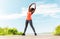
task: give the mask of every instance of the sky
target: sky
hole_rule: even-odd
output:
[[[26,13],[27,15],[28,8],[31,3],[36,3],[36,10],[34,14],[32,16],[33,24],[36,31],[38,33],[50,32],[54,31],[55,27],[58,25],[60,25],[60,0],[0,0],[0,27],[8,27],[13,28],[14,27],[18,29],[19,31],[23,32],[25,27]],[[29,24],[26,32],[27,33],[33,33],[33,31],[30,26]]]

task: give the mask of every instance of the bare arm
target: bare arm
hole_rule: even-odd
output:
[[[35,6],[35,10],[32,11],[32,15],[35,11],[36,9],[36,4],[34,2]]]
[[[35,11],[36,9],[36,3],[34,3],[35,5]]]
[[[35,4],[35,10],[36,8],[36,4],[34,3],[32,3],[29,7],[28,11],[29,9],[30,11],[30,7],[34,4]]]

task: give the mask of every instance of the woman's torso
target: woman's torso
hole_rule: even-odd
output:
[[[32,20],[31,15],[32,15],[30,11],[29,13],[28,11],[26,20]]]

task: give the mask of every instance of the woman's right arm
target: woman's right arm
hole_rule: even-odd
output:
[[[35,4],[35,8],[36,10],[36,5],[37,4],[33,3],[29,6],[29,9],[30,11],[30,7]]]

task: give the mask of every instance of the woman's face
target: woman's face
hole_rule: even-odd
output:
[[[32,8],[30,10],[31,12],[35,10],[36,9]]]

